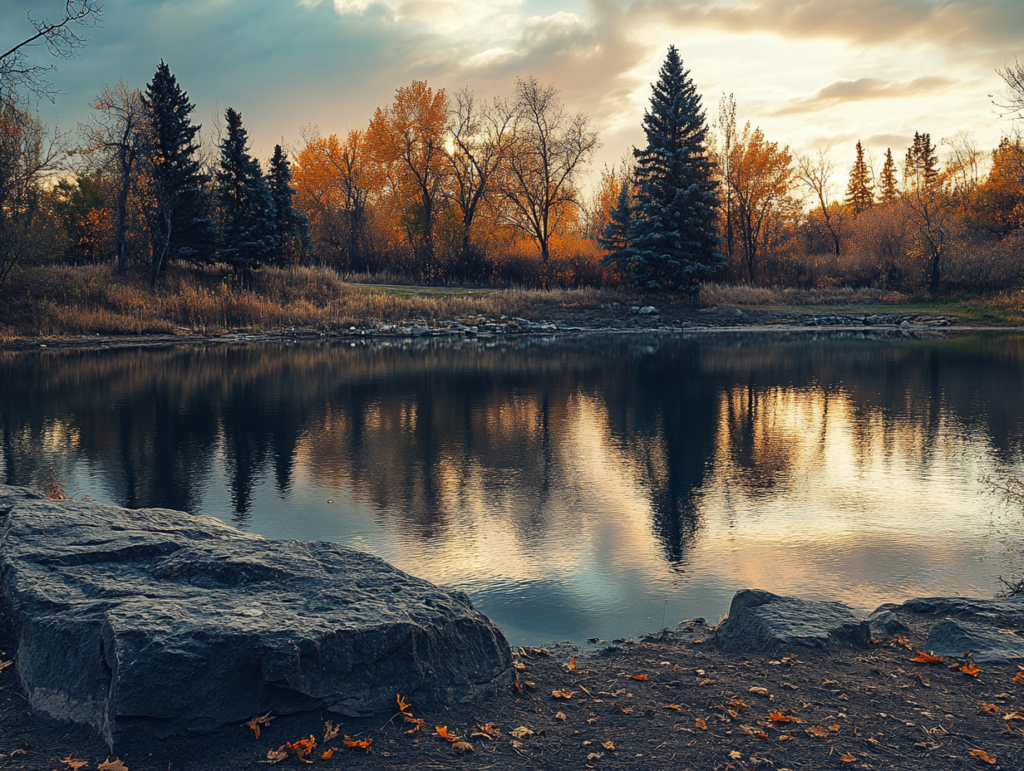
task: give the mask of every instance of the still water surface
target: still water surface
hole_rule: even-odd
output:
[[[956,593],[991,596],[1005,577],[1024,567],[1024,519],[987,492],[984,476],[1024,473],[1024,336],[972,335],[943,340],[816,339],[808,336],[718,335],[701,338],[615,337],[477,345],[226,344],[165,349],[0,354],[0,477],[8,484],[41,485],[51,464],[66,481],[96,500],[130,506],[162,506],[212,515],[270,538],[333,540],[372,552],[413,574],[465,590],[516,644],[621,637],[700,615],[717,621],[737,588],[755,587],[812,598],[835,598],[865,609],[915,596]]]

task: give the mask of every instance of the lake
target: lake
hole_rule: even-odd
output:
[[[42,486],[51,465],[66,484],[95,500],[133,507],[166,507],[214,516],[272,539],[326,540],[370,551],[412,574],[464,590],[518,644],[620,638],[699,616],[717,622],[737,589],[753,587],[814,599],[838,599],[863,609],[916,596],[947,594],[993,596],[1000,580],[1024,571],[1024,515],[993,495],[985,477],[1024,476],[1024,336],[976,333],[935,340],[806,333],[791,334],[617,335],[459,343],[429,341],[215,344],[164,348],[0,353],[0,477],[6,484]]]

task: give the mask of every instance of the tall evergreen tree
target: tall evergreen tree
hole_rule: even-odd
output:
[[[620,263],[627,266],[632,285],[637,288],[695,290],[701,282],[724,265],[724,259],[718,250],[717,221],[718,214],[717,181],[713,179],[713,162],[707,151],[707,125],[699,96],[688,71],[684,71],[678,50],[671,45],[651,97],[651,106],[643,121],[647,142],[646,149],[635,149],[637,198],[631,209],[626,253]]]
[[[896,165],[890,148],[887,148],[884,164],[879,178],[880,194],[880,201],[884,204],[890,204],[896,201],[898,197],[898,192],[896,174]]]
[[[600,245],[609,252],[603,259],[605,264],[609,264],[623,272],[629,272],[631,255],[633,208],[630,199],[630,189],[632,182],[627,173],[624,177],[615,203],[609,211],[609,221],[602,234],[598,239]]]
[[[151,226],[153,253],[151,269],[151,283],[155,286],[166,262],[171,259],[208,260],[212,255],[214,225],[208,215],[209,202],[206,190],[209,180],[196,156],[199,148],[196,138],[201,126],[192,124],[190,117],[194,107],[165,62],[161,61],[142,99],[151,120],[153,176],[156,205]]]
[[[277,239],[277,262],[283,265],[293,261],[309,247],[309,234],[308,219],[293,208],[292,201],[296,191],[291,187],[292,174],[290,161],[280,145],[275,145],[268,172],[267,178],[272,204],[274,228]]]
[[[873,187],[861,142],[859,140],[856,145],[856,159],[851,171],[847,192],[847,204],[850,205],[856,215],[870,208],[874,203]]]
[[[273,205],[270,189],[262,173],[259,162],[248,154],[248,135],[242,124],[241,114],[229,107],[225,113],[227,134],[221,143],[221,158],[216,180],[221,209],[221,226],[220,249],[221,257],[233,267],[236,272],[248,279],[250,272],[271,259],[276,248],[276,240]]]
[[[931,191],[938,185],[938,159],[935,146],[931,144],[930,134],[915,132],[913,143],[908,150],[905,158],[904,179],[906,186],[911,189],[922,191]]]

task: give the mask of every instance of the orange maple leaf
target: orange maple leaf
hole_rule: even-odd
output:
[[[984,703],[980,703],[979,707],[984,711],[991,714],[1001,714],[1001,710],[998,706],[991,704]]]
[[[790,717],[780,712],[774,711],[769,713],[769,720],[776,722],[793,722],[793,718]]]
[[[673,704],[665,704],[661,707],[663,708],[675,711],[682,711],[682,709],[679,705]]]
[[[640,674],[632,676],[632,679],[639,681],[646,681],[649,679],[646,675]]]
[[[567,666],[569,671],[576,671],[576,660],[575,655],[572,655],[569,662]]]
[[[1014,679],[1013,677],[1014,682],[1020,683],[1024,683],[1024,672],[1019,672],[1015,673]]]
[[[915,656],[911,658],[912,662],[924,663],[932,665],[936,665],[941,663],[944,661],[944,657],[938,657],[925,652],[918,652]]]
[[[695,722],[696,727],[702,730],[707,730],[707,725],[705,721],[701,718],[697,718]]]
[[[996,764],[997,761],[995,757],[990,755],[981,749],[974,749],[969,752],[970,755],[977,757],[984,762],[988,764]]]
[[[397,703],[401,713],[407,713],[411,715],[411,703],[408,698],[400,695],[396,695]]]
[[[435,729],[438,734],[444,739],[450,743],[460,741],[460,737],[456,736],[448,731],[446,726],[436,726]]]
[[[840,757],[841,761],[849,763],[850,762],[854,762],[858,759],[850,753],[843,753]]]
[[[87,766],[87,761],[81,761],[73,759],[70,753],[66,758],[59,759],[59,761],[67,767],[68,771],[76,771]]]
[[[346,735],[344,737],[343,744],[347,747],[351,748],[368,749],[372,741],[372,738],[368,738],[363,740],[356,740]]]
[[[973,677],[977,677],[980,672],[979,668],[971,662],[969,662],[960,667],[961,671]]]
[[[321,756],[320,760],[329,760],[333,755],[335,751],[333,748],[331,748],[324,751]]]

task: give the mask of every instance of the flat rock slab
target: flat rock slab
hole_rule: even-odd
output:
[[[732,601],[728,618],[719,625],[717,641],[721,647],[730,648],[738,646],[767,653],[800,647],[828,650],[838,647],[868,647],[872,635],[866,616],[839,602],[810,601],[776,595],[767,591],[747,589],[737,592]]]
[[[983,599],[961,597],[935,598],[914,598],[900,605],[889,604],[881,606],[878,610],[889,610],[914,613],[920,615],[945,616],[1013,628],[1024,628],[1024,595],[1005,598]]]
[[[959,619],[945,619],[935,624],[930,630],[924,648],[935,655],[946,657],[964,657],[969,651],[972,660],[979,663],[1007,663],[1024,661],[1024,639],[1011,631]]]
[[[33,710],[55,718],[93,725],[111,747],[125,740],[206,731],[270,711],[280,714],[316,709],[352,716],[394,711],[396,694],[408,695],[422,707],[482,698],[512,684],[514,672],[510,646],[498,627],[473,608],[468,596],[408,575],[376,557],[335,544],[268,540],[233,528],[216,519],[160,509],[131,510],[85,502],[54,502],[31,490],[0,486],[0,580],[17,631],[17,670]]]

